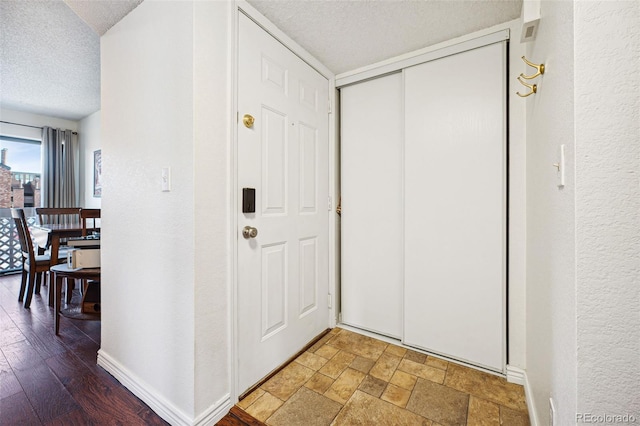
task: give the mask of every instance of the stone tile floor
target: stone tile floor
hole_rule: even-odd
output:
[[[238,403],[239,407],[257,419],[273,426],[318,425],[369,425],[402,426],[417,425],[434,426],[473,425],[501,425],[514,426],[529,425],[528,413],[522,386],[508,383],[505,379],[384,342],[340,328],[334,328],[314,345],[266,382]]]

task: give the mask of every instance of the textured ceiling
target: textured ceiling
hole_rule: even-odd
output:
[[[69,5],[61,0],[41,1],[16,1],[0,0],[0,107],[73,120],[78,120],[100,109],[100,44],[99,35],[116,23],[143,0],[89,1],[68,1]]]
[[[349,0],[247,0],[250,4],[326,66],[337,74],[354,69],[511,20],[519,18],[523,0],[359,0],[355,1]]]
[[[63,0],[67,5],[99,35],[102,36],[109,29],[118,22],[132,10],[140,4],[144,0],[122,0],[110,1],[102,0],[98,1],[78,0]]]
[[[24,0],[0,0],[0,107],[74,120],[78,120],[100,109],[100,46],[99,37],[143,1],[141,0],[53,0],[46,1]],[[296,41],[336,74],[351,70],[519,17],[523,0],[247,0],[258,10],[289,36]]]
[[[99,38],[63,1],[36,2],[26,1],[0,1],[0,99],[2,107],[77,120],[98,110],[100,105],[100,69]]]

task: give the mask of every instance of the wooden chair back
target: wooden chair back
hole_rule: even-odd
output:
[[[50,208],[40,207],[35,209],[39,219],[40,224],[80,224],[80,208],[76,207],[66,208]]]
[[[23,262],[28,261],[31,265],[35,265],[35,252],[31,236],[23,209],[13,208],[11,210],[12,217],[14,221],[18,235],[23,258]]]
[[[87,236],[87,229],[97,228],[96,219],[99,219],[101,216],[101,209],[86,209],[82,208],[84,209],[80,209],[80,218],[82,229],[82,236]],[[91,226],[88,226],[88,221],[92,221]]]

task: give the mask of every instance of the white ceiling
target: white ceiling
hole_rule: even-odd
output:
[[[100,36],[142,2],[142,0],[82,0],[20,1],[0,0],[0,107],[74,120],[78,120],[100,109]],[[253,6],[336,74],[351,70],[398,55],[520,17],[522,0],[247,0]]]
[[[99,36],[116,23],[143,0],[92,1],[64,1],[60,0],[42,1],[18,1],[0,0],[0,107],[73,120],[79,120],[100,109],[100,43]]]
[[[522,7],[522,0],[303,0],[247,0],[250,4],[326,66],[336,74],[352,70],[402,54],[518,18]]]

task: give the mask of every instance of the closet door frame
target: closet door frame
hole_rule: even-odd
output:
[[[504,42],[505,80],[509,74],[508,67],[509,58],[508,49],[508,42],[510,38],[510,32],[509,27],[492,32],[486,32],[480,35],[473,34],[412,52],[384,61],[349,72],[337,75],[335,81],[336,90],[347,86],[386,75],[395,73],[412,66],[460,53],[499,42]],[[505,91],[504,107],[505,111],[505,153],[505,179],[504,183],[505,193],[505,219],[504,228],[505,232],[504,251],[503,315],[502,336],[503,366],[502,371],[455,359],[453,361],[461,361],[485,370],[504,375],[507,371],[509,360],[509,344],[508,340],[509,316],[508,296],[509,280],[509,220],[508,216],[509,208],[509,133],[508,129],[509,117],[508,113],[509,107],[508,96]],[[361,330],[366,334],[373,335],[396,344],[400,342],[378,334]],[[341,324],[341,314],[339,314],[337,323]],[[509,84],[505,82],[505,90]],[[340,295],[340,289],[336,294]],[[339,264],[343,261],[339,260]]]

